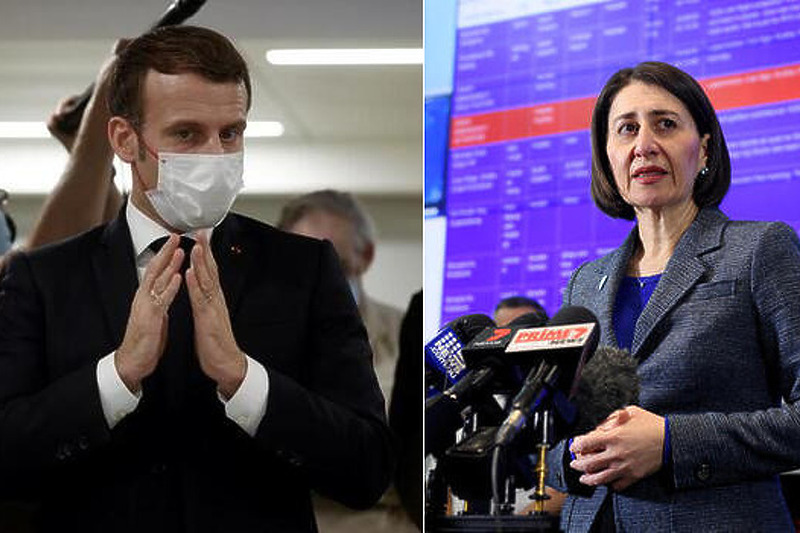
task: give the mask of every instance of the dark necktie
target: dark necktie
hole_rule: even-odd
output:
[[[190,303],[186,286],[185,273],[190,264],[190,252],[196,241],[182,235],[179,246],[184,250],[184,259],[180,269],[181,277],[181,285],[170,307],[167,339],[165,350],[155,375],[161,374],[155,385],[160,388],[170,417],[174,417],[175,427],[182,426],[187,429],[184,424],[191,424],[195,408],[199,407],[198,402],[208,401],[203,396],[215,397],[210,393],[200,394],[202,391],[214,387],[201,371],[194,348],[194,326]],[[163,237],[154,241],[149,248],[155,252],[159,251],[166,242],[167,238]]]
[[[193,239],[185,236],[181,236],[179,245],[185,253],[183,262],[181,266],[181,274],[183,275],[190,265],[190,252],[195,243]],[[155,253],[159,252],[167,241],[169,237],[160,237],[152,242],[148,247],[152,251]]]

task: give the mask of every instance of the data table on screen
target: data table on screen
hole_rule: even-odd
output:
[[[552,313],[561,305],[561,293],[573,269],[618,247],[634,223],[610,218],[594,206],[590,196],[591,144],[588,129],[594,100],[608,77],[617,70],[647,60],[667,61],[687,71],[702,83],[717,110],[729,148],[733,171],[731,189],[721,208],[733,219],[781,220],[800,229],[800,2],[774,0],[766,2],[678,0],[584,1],[493,1],[461,0],[459,10],[444,203],[447,225],[441,323],[466,313],[490,311],[502,296],[521,294],[536,298]]]

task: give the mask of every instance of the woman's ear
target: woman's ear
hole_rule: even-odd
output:
[[[700,168],[707,167],[708,159],[708,144],[710,140],[710,134],[706,132],[701,139],[700,152]]]

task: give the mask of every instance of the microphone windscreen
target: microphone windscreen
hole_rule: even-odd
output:
[[[583,368],[574,402],[578,411],[576,422],[571,434],[576,435],[584,434],[592,430],[613,412],[628,405],[635,404],[638,400],[640,384],[637,372],[637,361],[626,351],[607,346],[600,346]]]

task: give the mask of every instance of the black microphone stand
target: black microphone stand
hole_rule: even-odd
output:
[[[491,514],[476,514],[472,511],[456,516],[447,516],[443,513],[432,512],[426,515],[426,531],[441,533],[483,532],[534,533],[548,533],[559,532],[559,517],[544,512],[544,502],[549,498],[545,491],[546,462],[545,455],[555,438],[554,423],[555,416],[549,406],[539,408],[534,417],[534,431],[538,460],[535,470],[536,478],[536,488],[531,498],[535,500],[535,512],[528,515],[514,515],[516,484],[515,475],[507,465],[509,451],[506,446],[493,444],[491,472],[493,496]],[[471,434],[478,436],[477,426],[473,426]],[[434,511],[432,507],[426,506],[426,511]],[[467,437],[458,441],[463,443]],[[442,510],[442,506],[437,507]]]

